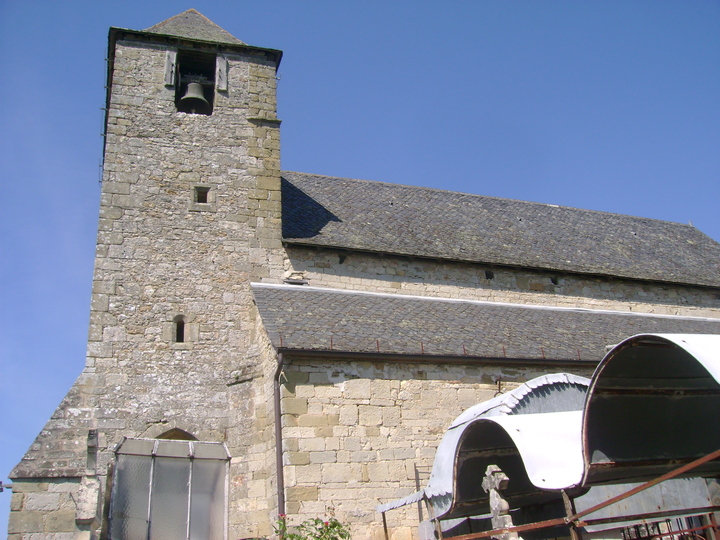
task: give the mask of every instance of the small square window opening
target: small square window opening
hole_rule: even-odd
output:
[[[209,204],[209,194],[210,188],[208,187],[196,186],[194,189],[194,202],[201,204]]]

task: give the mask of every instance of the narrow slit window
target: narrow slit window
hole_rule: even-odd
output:
[[[174,320],[174,326],[175,324],[174,333],[174,341],[178,343],[185,343],[185,322],[183,316],[177,316]]]

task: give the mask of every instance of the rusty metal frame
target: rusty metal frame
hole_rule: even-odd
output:
[[[561,525],[568,526],[573,530],[588,525],[617,522],[652,517],[663,517],[674,515],[691,513],[706,514],[720,509],[719,505],[700,508],[651,513],[633,516],[620,516],[612,518],[581,520],[581,518],[643,491],[662,482],[682,475],[710,461],[720,458],[720,449],[715,451],[621,494],[580,512],[568,511],[568,516],[564,518],[558,518],[511,527],[450,537],[454,540],[477,540],[509,533],[547,528]],[[711,525],[702,528],[711,530],[715,533],[720,532],[711,513]],[[675,534],[683,534],[681,530],[673,533],[654,535],[657,537]],[[382,512],[384,522],[386,512]],[[442,540],[442,532],[439,536]]]

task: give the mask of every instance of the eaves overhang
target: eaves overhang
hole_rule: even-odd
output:
[[[598,363],[592,360],[580,360],[572,358],[564,359],[546,359],[539,356],[533,357],[521,357],[513,358],[509,357],[461,355],[414,354],[373,352],[346,350],[310,349],[287,347],[276,347],[276,353],[282,353],[287,361],[294,359],[303,360],[357,361],[366,361],[404,363],[452,364],[461,365],[498,365],[520,367],[571,367],[592,368]]]
[[[114,44],[121,39],[129,39],[135,41],[150,43],[162,43],[171,44],[179,46],[199,46],[225,52],[250,53],[261,54],[270,60],[276,63],[276,67],[279,65],[283,55],[283,51],[275,49],[252,46],[242,43],[238,43],[222,42],[204,39],[152,32],[127,29],[115,27],[110,27],[109,32],[110,55],[114,49]]]
[[[292,354],[321,355],[347,358],[351,355],[399,360],[457,362],[504,362],[522,365],[574,365],[594,368],[606,354],[608,346],[622,341],[626,336],[646,332],[720,333],[720,319],[634,312],[495,302],[489,300],[433,297],[288,284],[251,283],[251,291],[270,342],[274,348]]]

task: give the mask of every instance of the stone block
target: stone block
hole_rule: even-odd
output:
[[[396,426],[400,425],[401,421],[401,412],[400,408],[396,407],[383,407],[381,411],[382,417],[382,424],[389,427]]]
[[[341,442],[344,449],[348,451],[359,451],[364,449],[364,446],[359,437],[347,436],[341,438]]]
[[[380,431],[379,427],[375,426],[361,426],[359,433],[364,435],[364,436],[369,438],[372,437],[377,437],[380,435]],[[383,440],[381,446],[384,446],[386,444],[386,440]]]
[[[321,400],[320,396],[317,396],[316,387],[309,385],[298,385],[294,387],[295,395],[294,397],[312,398],[317,397]],[[320,408],[321,406],[319,403],[315,405]]]
[[[322,473],[321,464],[311,464],[309,465],[299,466],[295,468],[295,481],[299,484],[320,484]]]
[[[33,512],[26,511],[22,512],[11,512],[9,516],[8,527],[8,533],[39,533],[44,532],[43,513],[35,511]]]
[[[311,427],[288,427],[283,429],[283,434],[287,439],[298,438],[298,439],[311,438],[315,437],[315,429]]]
[[[21,510],[23,505],[24,497],[24,493],[12,493],[10,508],[11,512]]]
[[[360,450],[362,451],[357,451],[351,452],[350,456],[350,460],[357,463],[362,462],[369,462],[374,461],[378,458],[377,451],[364,451]]]
[[[322,465],[322,483],[336,483],[359,482],[361,479],[361,469],[359,464],[347,463],[330,463]]]
[[[376,462],[372,463],[367,463],[367,472],[368,478],[370,482],[384,482],[391,478],[389,475],[389,471],[388,462]]]
[[[48,483],[42,482],[31,482],[20,480],[18,480],[13,482],[12,490],[14,494],[17,493],[27,493],[44,491],[48,491],[49,486]]]
[[[288,465],[306,465],[310,464],[309,452],[292,452],[285,454],[285,463]]]
[[[299,451],[299,441],[303,439],[291,438],[285,438],[283,441],[283,450],[286,452],[295,452]]]
[[[367,379],[353,379],[345,382],[344,385],[344,397],[348,399],[369,399],[373,393],[373,388],[372,381]]]
[[[307,413],[308,405],[307,399],[303,398],[284,398],[282,401],[282,407],[283,413],[298,415],[302,415]]]
[[[339,423],[343,425],[353,426],[358,424],[359,415],[358,410],[358,406],[354,405],[345,405],[340,408],[339,415]]]
[[[264,177],[259,177],[257,181],[257,189],[263,190],[274,191],[280,191],[280,181],[279,177],[272,177],[266,176]],[[258,153],[263,156],[264,152],[261,151]]]
[[[392,451],[394,458],[398,460],[411,460],[416,458],[417,456],[416,450],[413,448],[393,448]]]
[[[60,493],[55,493],[43,492],[41,493],[30,493],[26,495],[25,506],[25,510],[47,512],[59,510],[60,506]]]
[[[318,500],[318,486],[294,486],[287,488],[287,499],[290,501],[302,502],[303,501],[314,501]]]
[[[342,391],[339,387],[335,386],[319,386],[315,388],[315,396],[320,399],[338,399],[342,397]]]
[[[338,437],[333,437],[327,436],[329,437],[325,437],[325,445],[327,450],[336,450],[336,451],[340,450],[340,438]]]
[[[359,405],[359,425],[366,426],[381,426],[383,419],[383,408],[366,405]]]
[[[282,426],[285,427],[297,427],[297,416],[288,414],[283,414],[282,417]]]
[[[314,436],[319,437],[325,438],[330,437],[334,435],[334,426],[319,426],[314,428]]]
[[[298,426],[307,426],[318,427],[331,426],[338,425],[339,421],[339,417],[336,415],[317,415],[303,414],[298,417]]]
[[[480,402],[480,401],[475,390],[470,388],[459,388],[457,394],[459,406],[463,408],[463,409],[468,408]]]
[[[318,452],[326,450],[325,439],[321,438],[311,438],[309,439],[300,439],[298,442],[300,451],[309,452]]]
[[[105,294],[93,294],[91,301],[91,309],[95,311],[107,311],[109,306],[109,297]]]
[[[337,460],[337,453],[334,451],[319,451],[315,452],[310,452],[309,455],[311,463],[317,464],[320,463],[335,463]]]
[[[56,512],[52,512],[47,515],[45,526],[45,530],[48,532],[73,532],[75,529],[75,512],[71,510],[61,510]]]

